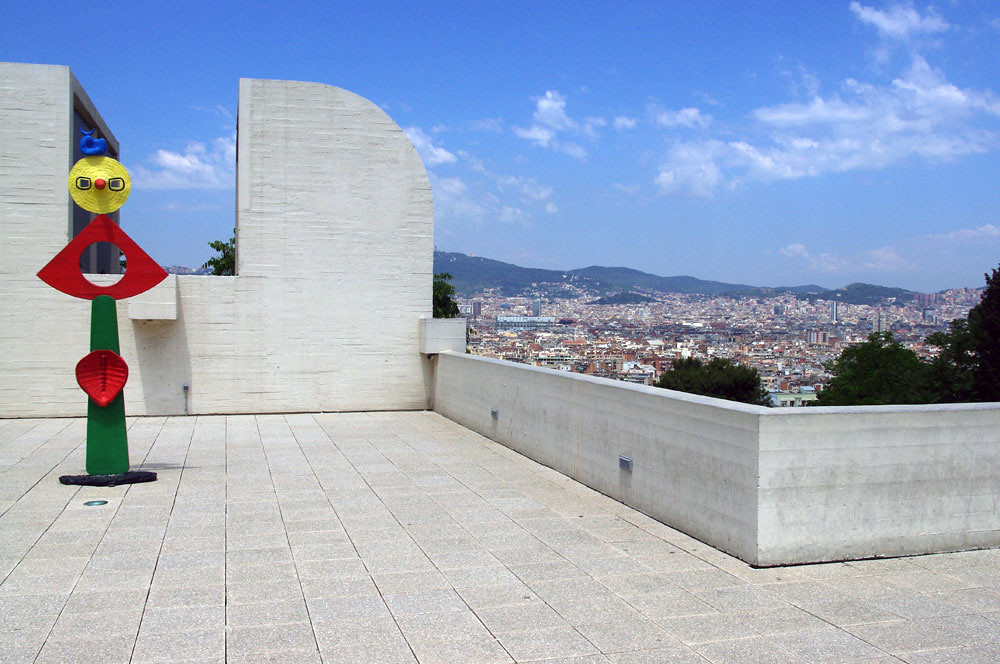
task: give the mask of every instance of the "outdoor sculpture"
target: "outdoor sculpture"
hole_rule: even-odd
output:
[[[128,197],[131,185],[128,172],[118,161],[106,155],[106,140],[92,136],[94,130],[86,131],[80,143],[81,151],[86,156],[75,164],[69,173],[68,184],[72,199],[82,208],[98,215],[37,274],[45,283],[69,295],[92,301],[90,352],[76,366],[77,382],[88,395],[86,475],[60,476],[61,483],[110,486],[156,480],[156,473],[145,471],[129,471],[123,388],[128,376],[128,366],[119,353],[116,301],[142,293],[164,280],[168,274],[106,215],[120,208]],[[126,273],[116,284],[101,286],[86,280],[79,265],[82,252],[97,241],[115,244],[126,256]]]

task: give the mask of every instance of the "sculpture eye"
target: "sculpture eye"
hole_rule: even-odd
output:
[[[87,177],[78,177],[76,180],[76,187],[81,190],[86,190],[91,188],[92,184],[92,180]]]
[[[114,191],[120,191],[124,189],[125,183],[123,178],[110,178],[108,181],[108,186],[109,190]]]

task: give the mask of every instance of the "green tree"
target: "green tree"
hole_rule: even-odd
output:
[[[228,242],[218,241],[220,240],[209,242],[209,246],[219,254],[211,258],[202,265],[202,268],[211,268],[214,276],[235,276],[235,229],[234,234]]]
[[[973,341],[973,354],[975,359],[974,382],[976,395],[979,401],[1000,401],[1000,269],[994,268],[991,275],[986,273],[986,288],[979,304],[971,309],[968,316],[968,329]]]
[[[662,374],[660,379],[654,384],[658,387],[758,405],[770,406],[770,399],[766,390],[762,387],[759,374],[755,368],[734,364],[724,358],[713,358],[705,364],[696,358],[674,360],[672,369]]]
[[[826,406],[908,404],[926,403],[934,399],[930,385],[930,368],[916,354],[894,339],[891,332],[877,332],[871,334],[866,342],[845,349],[837,359],[824,365],[835,376],[820,393],[816,405]]]
[[[459,314],[458,306],[454,299],[455,294],[455,290],[453,286],[450,282],[453,276],[446,272],[434,274],[433,289],[433,318],[456,318]]]
[[[965,402],[978,400],[975,385],[977,362],[975,353],[977,342],[970,331],[967,319],[957,319],[950,322],[948,332],[937,332],[927,337],[926,343],[942,348],[939,355],[930,362],[929,375],[931,398],[936,401],[947,403]]]

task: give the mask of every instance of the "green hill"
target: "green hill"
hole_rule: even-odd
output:
[[[653,302],[657,301],[656,299],[633,292],[623,292],[603,297],[587,302],[587,304],[594,305],[638,304]]]
[[[496,260],[454,252],[434,251],[434,273],[447,272],[453,276],[452,282],[458,294],[467,297],[491,288],[505,296],[536,295],[551,297],[573,297],[582,292],[602,298],[647,297],[643,300],[594,302],[599,303],[636,303],[654,300],[635,291],[705,295],[726,295],[736,297],[770,297],[786,293],[808,300],[835,300],[846,303],[876,305],[894,298],[899,301],[912,299],[914,293],[905,289],[855,283],[833,290],[816,285],[774,287],[759,287],[698,279],[687,275],[664,277],[629,268],[596,266],[570,270],[552,270],[536,268],[526,268]]]

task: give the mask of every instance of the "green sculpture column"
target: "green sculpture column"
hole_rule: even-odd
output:
[[[119,392],[107,406],[103,407],[88,398],[86,471],[92,475],[106,475],[125,474],[129,469],[129,465],[123,391]],[[92,299],[90,350],[109,350],[120,354],[117,316],[115,299],[105,294]]]

